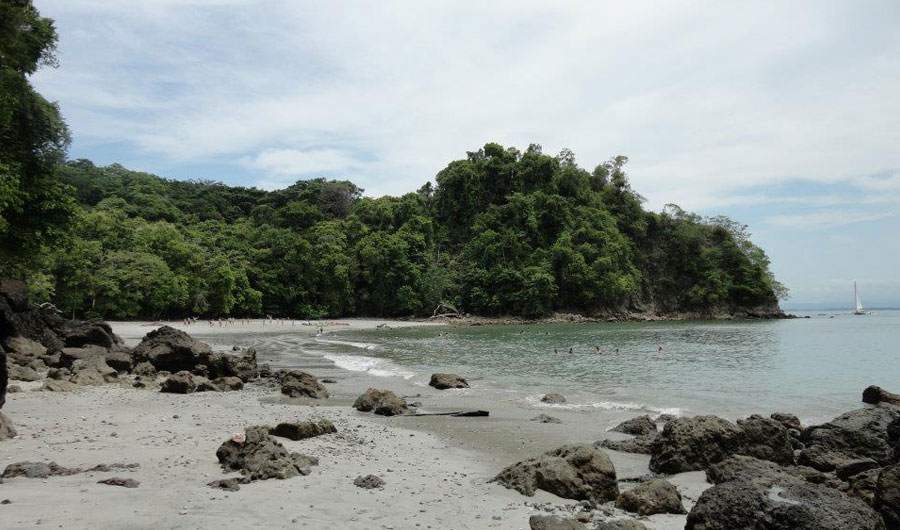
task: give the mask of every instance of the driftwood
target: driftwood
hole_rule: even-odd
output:
[[[461,314],[458,309],[451,305],[445,302],[441,302],[435,309],[431,318],[441,318],[446,317],[461,318]],[[438,311],[445,311],[439,314]]]
[[[464,417],[485,417],[489,416],[489,411],[481,410],[473,410],[471,411],[457,411],[451,412],[429,413],[419,413],[413,414],[410,416],[441,416]]]

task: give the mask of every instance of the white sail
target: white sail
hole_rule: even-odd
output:
[[[856,282],[854,282],[854,288],[855,306],[856,304],[855,313],[860,314],[864,313],[863,307],[857,289]]]

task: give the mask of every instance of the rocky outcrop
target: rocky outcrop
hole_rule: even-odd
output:
[[[594,445],[585,445],[567,445],[545,453],[537,457],[517,463],[504,469],[492,480],[528,496],[533,496],[538,489],[552,493],[560,497],[579,500],[588,500],[599,503],[616,499],[619,493],[615,469],[608,456]]]
[[[683,506],[681,496],[674,485],[663,479],[653,479],[639,484],[635,488],[621,493],[616,502],[617,507],[642,516],[647,516],[661,513],[682,514],[687,513]]]
[[[187,371],[181,371],[166,378],[160,386],[160,392],[167,393],[186,394],[190,393],[211,391],[216,392],[223,390],[203,376],[194,375]]]
[[[408,406],[405,400],[395,395],[392,391],[370,388],[355,400],[353,407],[358,410],[363,412],[367,412],[371,411],[379,415],[392,416],[404,414],[408,412]]]
[[[667,423],[653,443],[650,465],[650,469],[655,472],[672,474],[688,471],[702,470],[714,463],[719,462],[731,455],[739,452],[743,446],[743,433],[740,428],[728,421],[714,416],[697,416],[690,418],[678,418]]]
[[[566,402],[566,398],[562,394],[556,393],[548,393],[541,398],[541,402],[549,404],[562,404]]]
[[[257,355],[256,349],[251,347],[244,351],[243,355],[222,355],[225,376],[231,376],[239,378],[244,383],[251,381],[257,378],[258,374]]]
[[[657,433],[657,427],[655,422],[647,415],[643,415],[625,421],[610,429],[612,431],[619,432],[635,436],[643,436]]]
[[[304,397],[320,399],[328,398],[329,395],[326,388],[320,383],[316,377],[308,373],[300,371],[290,371],[283,374],[281,382],[281,393],[292,398],[300,397]]]
[[[151,364],[157,371],[167,371],[173,373],[184,371],[195,372],[198,366],[205,366],[215,376],[233,375],[224,373],[222,366],[221,354],[214,353],[209,345],[194,339],[184,332],[168,326],[163,326],[148,333],[132,351],[132,357],[135,364],[146,362]]]
[[[245,436],[230,439],[222,444],[216,452],[216,456],[225,471],[239,471],[247,480],[285,479],[300,475],[309,475],[311,466],[318,465],[318,460],[313,457],[296,453],[290,453],[277,441],[268,434],[268,429],[264,426],[255,426],[247,428]]]
[[[300,440],[337,432],[336,428],[331,421],[322,419],[316,422],[311,421],[307,422],[280,423],[275,427],[269,430],[270,435],[286,438],[296,441]]]
[[[41,376],[35,370],[28,366],[24,366],[16,364],[13,364],[8,367],[8,379],[13,380],[29,382],[41,380]]]
[[[211,383],[221,390],[226,391],[237,391],[243,389],[244,383],[239,377],[233,376],[226,377],[218,377]]]
[[[799,463],[826,472],[832,471],[855,460],[868,458],[874,460],[880,467],[894,463],[895,457],[894,446],[897,440],[892,440],[889,428],[893,422],[900,420],[900,408],[887,404],[881,404],[876,406],[848,412],[823,425],[812,426],[803,431],[802,440],[806,448],[802,450],[798,459]]]
[[[440,390],[448,389],[469,388],[469,385],[466,380],[457,374],[447,373],[435,373],[430,377],[429,385]]]
[[[529,519],[529,525],[531,530],[585,530],[585,525],[576,520],[564,518],[552,515],[532,515]]]
[[[873,404],[886,403],[894,405],[900,405],[900,395],[893,393],[887,391],[878,386],[872,385],[863,390],[862,399],[863,403]]]
[[[900,529],[900,464],[894,464],[883,469],[879,473],[877,479],[874,502],[874,506],[882,516],[885,522],[887,530],[896,530]]]
[[[27,461],[10,464],[4,469],[2,476],[4,478],[24,477],[27,478],[47,478],[51,476],[68,476],[83,472],[78,468],[67,468],[60,466],[54,462],[47,463],[39,462],[29,462]]]
[[[652,454],[653,449],[657,434],[649,434],[651,435],[639,436],[624,440],[612,440],[606,439],[599,442],[601,447],[617,451],[636,454]]]
[[[631,519],[618,519],[604,522],[596,526],[595,530],[647,530],[647,527],[638,521]]]
[[[746,419],[738,420],[737,424],[743,432],[743,441],[744,447],[740,450],[742,454],[784,465],[794,465],[794,453],[791,438],[786,427],[777,420],[757,415],[753,415]]]
[[[787,430],[794,430],[798,432],[802,431],[803,428],[798,417],[794,414],[781,412],[775,412],[770,415],[770,418],[782,424]]]

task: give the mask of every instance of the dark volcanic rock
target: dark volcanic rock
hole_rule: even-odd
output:
[[[562,394],[556,393],[550,393],[545,395],[541,398],[541,402],[551,404],[562,404],[566,402],[566,398]]]
[[[454,388],[470,388],[466,380],[457,374],[445,373],[435,373],[430,377],[429,385],[440,390]]]
[[[876,503],[876,499],[878,479],[881,473],[882,469],[872,469],[852,476],[847,479],[847,485],[845,493],[851,497],[857,498],[865,502],[869,505],[877,508]],[[887,517],[882,513],[883,517],[887,522]]]
[[[276,440],[268,435],[268,429],[264,426],[254,426],[247,429],[243,440],[230,439],[222,444],[217,451],[216,456],[225,471],[239,471],[250,480],[261,480],[273,478],[284,479],[299,475],[309,475],[311,466],[318,465],[318,460],[313,457],[296,453],[290,453]]]
[[[305,397],[321,399],[328,397],[328,393],[324,386],[320,383],[316,377],[305,372],[297,371],[289,371],[283,375],[281,382],[281,393],[290,397]]]
[[[209,345],[191,338],[187,333],[168,326],[163,326],[148,333],[132,351],[132,357],[135,364],[148,362],[158,371],[168,371],[172,373],[183,371],[193,372],[200,365],[206,366],[213,377],[232,375],[224,373],[222,355],[213,352]]]
[[[781,412],[775,412],[770,415],[770,418],[782,424],[786,429],[791,430],[802,431],[803,429],[798,417],[793,414]]]
[[[863,403],[873,404],[886,403],[896,405],[900,405],[900,395],[889,392],[878,386],[868,386],[863,392],[862,399]]]
[[[376,414],[388,416],[400,415],[404,414],[408,411],[408,407],[404,399],[397,396],[391,391],[369,388],[366,392],[358,397],[354,402],[353,407],[360,411],[365,412],[373,411]]]
[[[900,407],[885,404],[848,412],[823,425],[808,427],[803,433],[802,439],[806,446],[799,456],[799,463],[828,472],[855,459],[871,458],[883,466],[894,463],[894,450],[889,428],[892,423],[900,418]]]
[[[542,413],[535,417],[531,418],[531,421],[537,421],[543,423],[548,423],[561,424],[562,422],[561,420],[555,417],[547,415]]]
[[[653,443],[650,469],[655,472],[674,474],[687,471],[703,470],[709,466],[739,452],[743,447],[743,431],[732,423],[714,416],[697,416],[690,418],[678,418],[667,423]]]
[[[239,378],[245,383],[254,380],[258,376],[257,355],[255,348],[248,348],[243,355],[238,356],[234,355],[222,355],[225,375],[233,376]]]
[[[46,478],[52,476],[64,476],[73,475],[81,472],[83,470],[76,468],[65,468],[53,462],[47,463],[26,461],[11,464],[6,467],[2,475],[3,478],[23,477],[30,478]]]
[[[101,484],[119,486],[129,488],[136,488],[139,486],[140,482],[134,479],[129,478],[115,477],[111,477],[113,478],[104,479],[97,482]]]
[[[63,342],[66,347],[82,347],[86,345],[93,345],[100,346],[104,348],[111,348],[122,344],[122,340],[112,332],[111,326],[105,322],[93,321],[69,321],[68,325],[64,326],[59,333]]]
[[[585,525],[575,519],[569,519],[551,515],[532,515],[529,519],[529,525],[532,530],[585,530]]]
[[[222,489],[228,491],[240,491],[240,486],[243,482],[241,478],[230,478],[228,479],[222,479],[209,482],[207,485],[213,488],[218,489]]]
[[[605,448],[617,451],[636,454],[652,454],[653,445],[658,435],[659,434],[649,434],[651,435],[640,436],[624,440],[612,440],[606,439],[600,442],[600,445]]]
[[[54,392],[66,392],[75,390],[78,386],[67,380],[45,379],[43,384],[39,390],[41,391]]]
[[[753,415],[748,418],[737,421],[738,425],[743,432],[744,446],[741,453],[753,457],[774,462],[785,465],[792,465],[794,461],[793,447],[786,427],[776,420],[758,415]]]
[[[774,482],[780,479],[791,480],[802,478],[799,470],[794,467],[784,467],[770,461],[762,460],[748,456],[734,455],[718,463],[709,466],[706,471],[707,481],[713,484],[718,484],[743,479]]]
[[[42,376],[30,367],[13,364],[8,367],[8,379],[28,382],[40,380]]]
[[[195,378],[190,372],[183,370],[166,378],[162,383],[160,387],[160,391],[166,393],[172,393],[185,394],[194,392],[197,388]]]
[[[338,432],[331,421],[322,419],[317,422],[306,422],[280,423],[275,427],[269,430],[270,435],[287,438],[295,441],[331,433]]]
[[[657,431],[656,423],[647,415],[643,415],[625,421],[609,430],[637,436],[655,434]]]
[[[492,480],[528,496],[533,496],[538,488],[561,497],[579,500],[589,500],[600,503],[615,499],[619,494],[614,465],[607,455],[594,445],[569,445],[544,453],[537,457],[517,463],[504,469]]]
[[[877,481],[875,499],[875,506],[884,519],[888,530],[896,530],[900,529],[900,464],[897,464],[883,468],[878,476]]]
[[[688,515],[685,530],[883,530],[884,526],[880,516],[862,501],[850,498],[836,490],[823,485],[813,484],[799,480],[781,479],[774,481],[740,479],[719,484],[705,491]]]
[[[0,411],[0,441],[1,441],[13,438],[17,435],[16,431],[11,420]]]
[[[234,376],[230,376],[226,377],[220,377],[214,380],[213,383],[215,386],[224,391],[237,391],[242,389],[244,384],[242,380],[238,377]]]
[[[354,480],[353,484],[358,487],[365,489],[371,489],[380,488],[385,485],[385,481],[379,477],[371,474],[364,476],[359,476]]]
[[[633,519],[619,519],[603,522],[596,526],[595,530],[647,530],[646,526],[639,522]]]
[[[151,363],[144,361],[134,366],[132,373],[137,376],[149,377],[154,378],[157,376],[157,370]]]
[[[118,375],[116,371],[111,367],[101,358],[92,358],[84,360],[80,359],[73,363],[71,369],[72,375],[69,379],[73,384],[93,386],[102,385],[116,380]]]
[[[649,481],[641,483],[632,489],[621,493],[616,502],[616,506],[630,512],[645,516],[661,513],[682,514],[687,513],[682,504],[682,499],[675,486],[663,479],[654,479]]]

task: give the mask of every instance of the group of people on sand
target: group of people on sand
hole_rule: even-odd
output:
[[[603,355],[603,351],[598,344],[595,348],[594,354],[599,356]],[[574,355],[574,351],[573,347],[568,347],[568,355]],[[618,356],[621,353],[619,348],[614,349],[614,354]],[[660,344],[657,349],[657,353],[662,353],[663,349]],[[554,348],[554,354],[559,355],[560,353],[558,348]]]

